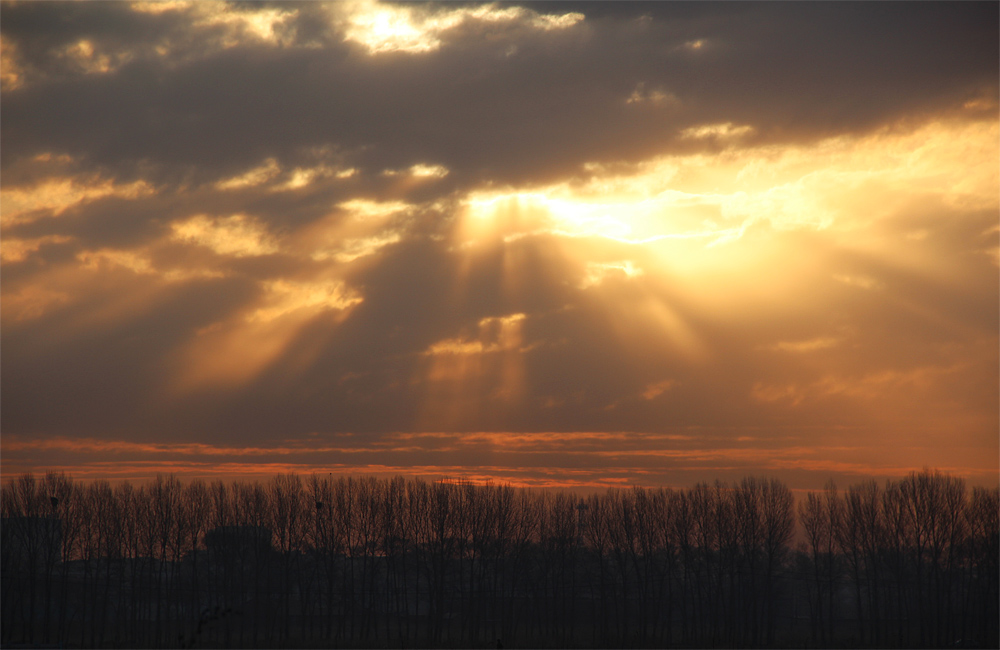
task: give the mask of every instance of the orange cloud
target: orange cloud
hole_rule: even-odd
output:
[[[618,485],[681,485],[722,477],[736,477],[763,470],[777,475],[814,477],[794,480],[794,484],[818,489],[829,477],[899,477],[919,468],[919,450],[891,458],[864,446],[785,446],[741,435],[742,442],[719,440],[720,447],[706,447],[704,439],[690,435],[617,432],[555,432],[531,434],[498,432],[463,433],[393,433],[373,444],[358,436],[340,436],[330,441],[307,439],[271,446],[231,446],[200,443],[155,443],[65,438],[4,440],[3,475],[30,471],[65,471],[81,479],[102,478],[134,479],[167,472],[187,477],[261,477],[285,472],[449,477],[455,480],[508,482],[520,486],[590,488]],[[978,484],[988,484],[996,472],[969,464],[970,456],[952,453],[940,468]],[[406,465],[397,461],[401,458],[411,459]]]

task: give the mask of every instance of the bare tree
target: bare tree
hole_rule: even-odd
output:
[[[531,491],[499,485],[392,479],[279,476],[266,483],[181,483],[171,475],[138,485],[97,482],[82,486],[51,473],[40,480],[26,474],[2,484],[2,642],[132,646],[248,646],[328,642],[340,645],[491,644],[494,638],[520,644],[595,645],[776,645],[794,639],[789,547],[794,522],[791,492],[778,480],[751,477],[734,484],[699,485],[687,490],[642,489],[611,490],[582,499],[564,492]],[[999,602],[1000,490],[976,488],[969,493],[962,480],[926,470],[880,486],[872,481],[851,486],[842,498],[831,482],[822,493],[807,493],[798,508],[809,594],[812,643],[884,646],[941,646],[959,638],[965,644],[996,646]]]

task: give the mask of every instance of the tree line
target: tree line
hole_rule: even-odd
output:
[[[282,475],[265,482],[182,482],[168,475],[143,484],[79,483],[62,474],[22,475],[2,485],[2,598],[1,644],[56,644],[89,647],[427,647],[668,647],[835,647],[997,647],[1000,603],[1000,489],[967,488],[963,480],[927,470],[887,483],[863,482],[841,493],[831,484],[796,501],[786,485],[775,479],[750,477],[735,483],[700,484],[688,489],[614,489],[584,497],[558,491],[520,489],[505,485],[376,478]]]

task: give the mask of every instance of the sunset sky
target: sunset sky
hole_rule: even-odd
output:
[[[928,466],[992,486],[1000,473],[1000,261],[998,3],[386,3],[4,3],[2,7],[1,288],[2,473],[60,470],[79,478],[142,478],[163,471],[183,477],[252,477],[286,471],[466,477],[541,486],[684,485],[764,474],[801,489],[899,475]]]

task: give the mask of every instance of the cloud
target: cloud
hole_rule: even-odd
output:
[[[765,455],[729,445],[748,431],[765,443],[818,425],[848,446],[864,448],[874,433],[938,451],[947,436],[994,454],[997,430],[997,48],[995,4],[927,5],[420,4],[340,3],[227,4],[174,2],[155,4],[4,4],[1,227],[4,453],[47,453],[31,440],[95,440],[90,463],[114,440],[155,464],[172,448],[195,468],[194,447],[270,449],[263,466],[313,466],[275,451],[309,435],[356,435],[358,450],[330,450],[330,466],[404,467],[411,452],[414,466],[456,468],[489,451],[476,472],[554,482],[549,463],[586,483],[604,462],[611,482],[625,479],[627,467],[654,473],[641,454],[706,473],[764,466],[790,472],[853,471],[846,456],[828,461],[800,450]],[[704,445],[672,457],[655,436],[687,426]],[[927,463],[916,452],[902,461],[868,458],[859,465],[886,472]],[[463,439],[412,438],[392,454],[372,451],[392,437],[426,433]],[[585,468],[566,460],[574,445],[594,447]],[[232,471],[247,471],[250,452],[232,452]],[[564,441],[557,436],[582,431],[600,432]],[[948,462],[972,468],[971,453]],[[445,444],[452,460],[433,459]]]
[[[803,340],[795,341],[782,341],[774,344],[768,349],[798,353],[802,353],[825,349],[836,346],[839,342],[839,338],[826,336]]]
[[[694,478],[705,472],[733,479],[759,468],[792,476],[792,488],[809,484],[798,477],[816,473],[836,477],[843,482],[855,482],[862,478],[902,476],[918,468],[909,453],[888,464],[870,456],[866,447],[840,446],[761,445],[750,437],[705,447],[706,437],[679,434],[649,435],[630,433],[573,432],[503,433],[462,433],[389,434],[377,440],[361,441],[358,436],[314,437],[290,441],[279,446],[230,446],[199,443],[136,443],[118,440],[55,438],[6,442],[7,466],[31,463],[33,458],[47,457],[56,469],[73,471],[77,478],[145,479],[165,470],[183,477],[261,478],[279,472],[398,475],[477,481],[498,480],[528,487],[565,487],[594,490],[633,484],[652,486],[689,487]],[[973,484],[989,483],[991,476],[966,463],[969,457],[952,453],[943,462],[948,471],[969,476]],[[523,467],[511,467],[511,459],[528,459]],[[608,453],[609,443],[618,450]]]
[[[14,161],[56,148],[127,175],[140,160],[152,163],[166,179],[191,174],[231,178],[246,160],[294,161],[305,148],[327,145],[358,152],[357,163],[375,170],[402,168],[430,159],[473,180],[487,175],[508,182],[559,176],[590,160],[641,160],[669,148],[717,147],[713,137],[702,143],[680,141],[683,130],[727,122],[756,129],[758,140],[784,142],[870,129],[909,114],[925,114],[995,95],[995,33],[984,27],[992,7],[949,9],[933,6],[880,11],[863,6],[832,10],[820,7],[701,12],[642,22],[609,16],[592,21],[512,7],[421,8],[404,5],[296,5],[245,7],[195,3],[154,14],[138,12],[123,3],[90,10],[59,5],[11,5],[5,12],[4,34],[26,69],[38,71],[6,98],[4,172]],[[355,18],[402,14],[408,22],[450,24],[439,36],[440,46],[423,54],[354,55],[347,27]],[[86,33],[95,51],[107,47],[130,53],[128,62],[102,75],[76,74],[59,66],[57,52],[80,37]],[[677,97],[684,109],[637,113],[625,102],[639,84]],[[720,44],[693,57],[678,57],[673,48],[700,38]],[[278,12],[289,33],[288,42],[263,39]],[[556,30],[538,28],[539,24],[574,23]],[[517,56],[496,56],[517,45]],[[929,82],[940,90],[931,97],[925,90]],[[58,20],[58,30],[37,27]],[[449,128],[427,128],[445,119]]]
[[[344,22],[343,32],[346,39],[364,46],[371,55],[393,52],[416,54],[435,51],[442,47],[442,38],[446,38],[449,31],[465,27],[469,24],[488,26],[491,31],[501,31],[515,25],[534,30],[547,31],[570,28],[585,18],[582,13],[541,14],[516,6],[502,6],[496,3],[465,7],[443,8],[428,13],[415,6],[384,4],[373,2],[359,2],[335,8],[343,12],[338,18]]]

